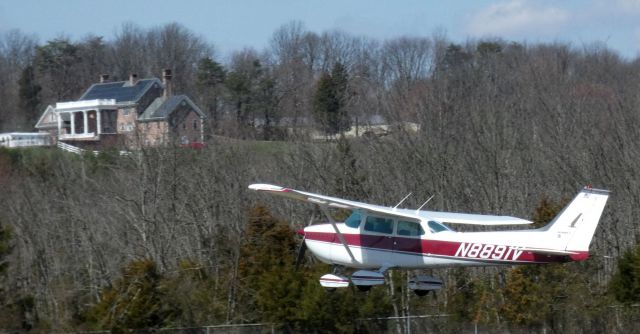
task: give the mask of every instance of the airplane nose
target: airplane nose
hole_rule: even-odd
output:
[[[299,229],[297,232],[298,235],[304,236],[305,234],[305,233],[304,229]]]

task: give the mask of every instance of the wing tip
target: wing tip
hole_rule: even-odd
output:
[[[289,190],[290,189],[279,186],[268,184],[254,183],[256,184],[250,184],[248,187],[249,189],[257,191],[263,191],[282,192],[288,192]]]

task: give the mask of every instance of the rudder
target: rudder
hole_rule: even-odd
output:
[[[557,243],[562,242],[562,250],[571,251],[588,252],[589,246],[592,239],[609,196],[610,192],[606,190],[596,189],[585,187],[578,194],[548,225],[542,229],[554,235],[552,239],[556,250],[560,245]]]

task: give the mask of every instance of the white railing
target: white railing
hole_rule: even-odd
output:
[[[72,153],[79,154],[79,155],[84,153],[88,151],[87,150],[68,144],[65,143],[61,141],[58,141],[57,146],[61,149]],[[99,151],[89,151],[96,155],[96,157],[99,153]]]
[[[96,132],[92,132],[88,133],[81,133],[71,134],[67,133],[61,134],[58,136],[63,139],[93,139],[97,140],[100,138],[94,133]]]
[[[100,152],[101,151],[88,151],[84,149],[65,143],[61,141],[58,141],[57,146],[59,148],[65,151],[77,154],[83,154],[86,152],[91,152],[94,156],[98,156]],[[128,156],[132,154],[130,151],[120,151],[118,152],[120,156]]]

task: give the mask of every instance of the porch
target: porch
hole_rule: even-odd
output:
[[[100,135],[105,134],[116,134],[117,112],[118,106],[114,99],[103,99],[101,100],[94,100],[57,103],[55,111],[57,115],[58,137],[61,140],[79,140],[96,141],[100,140]]]

